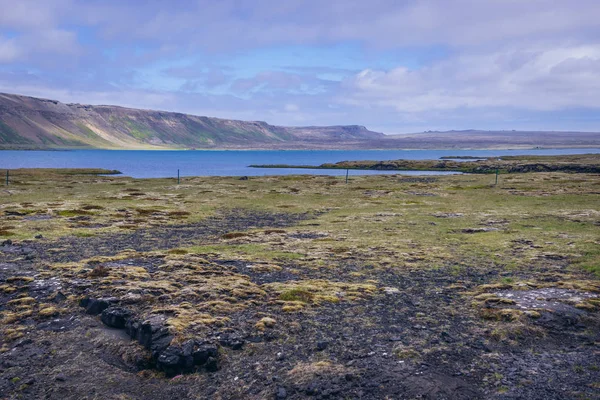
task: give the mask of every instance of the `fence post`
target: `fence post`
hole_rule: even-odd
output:
[[[180,171],[178,168],[177,173],[177,184],[180,184]]]
[[[347,169],[346,174],[346,182],[344,183],[348,184],[348,179],[349,169]]]
[[[6,170],[6,186],[10,185],[9,184],[9,170]]]
[[[499,184],[498,183],[498,180],[499,170],[497,167],[496,172],[495,185]]]

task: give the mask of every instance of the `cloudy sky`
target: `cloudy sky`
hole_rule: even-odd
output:
[[[218,0],[179,1],[140,0],[0,0],[0,91],[90,104],[109,104],[174,111],[227,118],[264,120],[274,124],[303,125],[361,124],[386,134],[451,129],[535,129],[600,131],[600,0]]]

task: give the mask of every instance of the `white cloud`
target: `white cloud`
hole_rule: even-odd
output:
[[[545,111],[579,107],[600,108],[600,67],[600,45],[592,46],[565,47],[547,50],[534,49],[526,50],[507,50],[490,53],[458,55],[426,67],[415,70],[400,67],[386,71],[366,69],[344,82],[344,94],[337,99],[343,103],[358,106],[376,106],[391,107],[400,112],[415,113],[442,110],[497,108],[516,108],[538,111]]]
[[[59,23],[60,19],[67,16],[69,10],[73,7],[72,0],[53,0],[49,1],[43,0],[0,0],[0,27],[15,29],[42,29],[54,27]]]
[[[33,61],[42,64],[54,63],[59,64],[64,68],[70,61],[69,59],[61,58],[54,59],[55,56],[76,56],[83,53],[83,49],[78,42],[77,35],[73,32],[60,29],[47,29],[43,30],[34,31],[7,39],[0,38],[0,63],[10,63],[20,61]]]
[[[579,0],[575,3],[566,0],[372,0],[368,2],[361,0],[290,0],[283,2],[276,0],[257,0],[249,2],[234,0],[222,0],[218,2],[201,1],[180,3],[177,7],[166,8],[163,2],[148,2],[142,7],[135,3],[115,2],[92,3],[80,1],[72,8],[72,13],[101,29],[108,38],[124,41],[141,39],[173,44],[182,48],[200,48],[214,50],[250,48],[276,44],[325,44],[343,40],[355,40],[367,45],[386,48],[438,44],[453,46],[478,46],[522,40],[530,41],[565,40],[580,42],[600,35],[600,3],[596,0]]]
[[[19,58],[20,54],[18,47],[13,39],[5,39],[0,36],[0,63],[9,63],[13,62]]]

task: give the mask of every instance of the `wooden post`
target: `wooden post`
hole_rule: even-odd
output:
[[[178,168],[177,173],[177,184],[180,184],[180,171]]]
[[[496,185],[498,184],[498,180],[499,170],[497,167],[496,172],[495,186]]]
[[[347,169],[346,174],[346,184],[348,184],[348,179],[349,169]]]
[[[6,173],[6,186],[10,185],[9,184],[9,170],[7,170]]]

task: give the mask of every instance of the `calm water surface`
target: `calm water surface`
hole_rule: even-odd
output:
[[[303,151],[133,151],[87,150],[65,151],[0,151],[0,168],[95,168],[116,169],[131,177],[142,178],[175,177],[179,168],[181,176],[253,176],[303,174],[344,175],[346,170],[276,169],[263,169],[247,168],[252,164],[272,164],[317,165],[330,162],[362,160],[427,159],[437,159],[443,156],[494,156],[527,154],[550,155],[600,153],[600,148],[587,149],[485,150],[399,150],[381,151],[377,150]],[[448,172],[399,171],[364,171],[352,170],[349,174],[356,175],[382,174],[384,173],[413,175],[436,174],[448,174]]]

